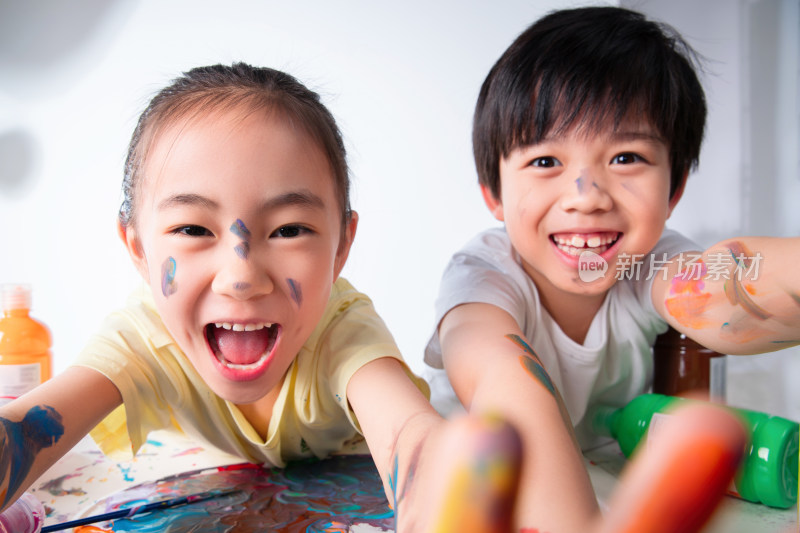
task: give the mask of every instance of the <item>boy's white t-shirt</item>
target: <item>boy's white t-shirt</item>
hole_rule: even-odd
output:
[[[454,255],[444,272],[435,308],[437,326],[425,350],[425,361],[431,368],[425,373],[431,384],[431,401],[445,415],[458,402],[442,369],[442,357],[438,334],[438,324],[449,310],[464,303],[488,303],[502,308],[514,318],[562,396],[582,447],[588,449],[601,442],[589,429],[584,420],[588,407],[599,404],[621,406],[651,387],[653,368],[651,348],[657,335],[667,330],[667,324],[656,311],[652,303],[651,288],[654,277],[666,275],[662,267],[679,252],[700,250],[693,242],[673,230],[665,230],[651,253],[637,261],[638,274],[629,279],[621,279],[614,284],[593,320],[583,344],[576,343],[565,334],[541,304],[535,283],[525,272],[504,228],[495,228],[480,233]],[[605,275],[616,275],[609,270]]]

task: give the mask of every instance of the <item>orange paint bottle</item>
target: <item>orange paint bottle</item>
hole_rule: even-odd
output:
[[[0,319],[0,405],[22,395],[51,377],[52,372],[51,335],[49,329],[41,322],[29,316],[31,305],[31,289],[29,285],[8,284],[0,287],[0,300],[2,304],[3,315]]]

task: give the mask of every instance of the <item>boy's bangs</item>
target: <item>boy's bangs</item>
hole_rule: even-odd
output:
[[[549,137],[558,137],[571,132],[578,132],[582,135],[593,136],[609,130],[616,130],[631,116],[648,123],[661,138],[668,138],[663,129],[663,121],[651,111],[665,106],[663,102],[652,102],[650,96],[658,92],[645,85],[633,86],[629,83],[608,83],[604,85],[581,83],[576,80],[565,80],[560,83],[549,83],[543,79],[524,104],[532,116],[517,121],[509,138],[511,142],[505,149],[507,154],[516,147],[536,144]]]

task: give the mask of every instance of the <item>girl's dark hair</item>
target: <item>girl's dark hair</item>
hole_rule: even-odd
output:
[[[547,135],[564,132],[577,125],[589,132],[598,132],[612,121],[615,128],[627,118],[647,120],[668,146],[670,153],[671,175],[670,198],[682,184],[687,171],[695,168],[698,162],[707,113],[704,93],[695,71],[697,55],[675,30],[666,25],[647,20],[642,14],[617,7],[590,7],[554,12],[538,20],[516,39],[493,66],[482,86],[475,110],[473,128],[473,149],[480,183],[487,186],[497,198],[500,192],[499,162],[515,148],[539,142]]]
[[[332,115],[321,102],[318,94],[310,90],[289,74],[269,68],[257,68],[244,63],[237,63],[230,66],[216,65],[196,68],[186,72],[154,96],[140,117],[131,139],[125,166],[123,185],[123,199],[119,214],[120,223],[126,227],[134,223],[137,210],[137,192],[145,160],[154,140],[163,129],[177,120],[208,112],[242,107],[254,110],[263,109],[278,113],[307,134],[320,145],[330,164],[342,214],[343,228],[350,216],[349,191],[349,174],[346,158],[346,152],[340,131]]]

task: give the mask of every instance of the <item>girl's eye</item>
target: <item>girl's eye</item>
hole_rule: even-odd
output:
[[[645,161],[642,157],[637,154],[633,153],[622,153],[612,158],[611,164],[619,164],[624,165],[631,164]]]
[[[299,225],[288,225],[279,228],[271,235],[272,237],[289,238],[294,238],[299,236],[310,231],[303,226]]]
[[[175,234],[180,234],[193,237],[208,236],[213,236],[213,234],[207,229],[201,226],[195,225],[187,225],[176,228],[171,232]]]
[[[543,157],[539,157],[534,159],[530,162],[530,166],[541,168],[551,168],[562,165],[559,160],[553,157],[549,156],[545,156]]]

